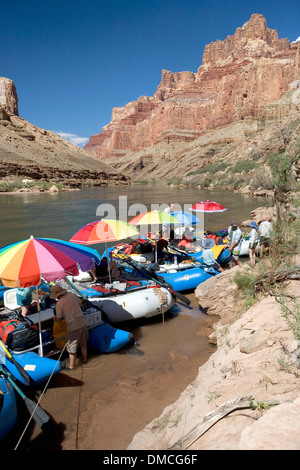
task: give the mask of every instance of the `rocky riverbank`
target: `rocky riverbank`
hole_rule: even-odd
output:
[[[218,344],[218,349],[200,369],[196,380],[190,384],[175,403],[171,404],[145,428],[134,436],[127,450],[154,450],[177,449],[204,450],[300,450],[300,430],[299,345],[284,312],[279,298],[269,294],[261,295],[258,302],[245,311],[243,297],[233,279],[236,273],[256,272],[257,274],[267,272],[271,268],[269,259],[259,260],[254,269],[247,261],[199,285],[195,292],[196,298],[208,316],[208,329],[195,333],[199,335],[208,334],[211,342]],[[289,279],[282,286],[285,303],[294,314],[299,306],[300,279]],[[295,255],[294,264],[299,267],[300,255]],[[218,318],[217,322],[209,325],[211,318]]]
[[[222,450],[237,449],[241,450],[300,449],[300,393],[299,370],[295,362],[299,346],[292,331],[283,315],[280,305],[274,297],[268,295],[241,315],[241,301],[235,285],[232,281],[235,271],[249,268],[243,265],[225,272],[213,280],[209,287],[207,282],[200,285],[195,293],[200,305],[213,305],[207,309],[207,315],[216,314],[221,318],[214,328],[212,336],[217,339],[218,349],[200,369],[197,378],[181,395],[177,401],[169,406],[143,430],[136,434],[128,449],[161,450],[170,448],[196,450]],[[300,282],[296,280],[289,283],[285,292],[299,298]],[[203,421],[209,421],[209,414],[219,414],[219,418],[203,435]],[[251,398],[248,408],[242,409],[233,407],[239,398]],[[271,401],[277,401],[279,405],[269,408],[265,405]],[[222,409],[227,406],[231,412],[222,417]],[[251,407],[251,400],[259,402],[260,406]],[[190,438],[184,439],[193,429],[195,434]]]

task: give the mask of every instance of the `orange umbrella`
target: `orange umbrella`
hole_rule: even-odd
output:
[[[73,242],[88,245],[90,244],[105,243],[106,250],[107,252],[107,247],[106,243],[109,242],[116,241],[128,238],[136,235],[139,233],[137,228],[132,226],[128,223],[123,221],[111,219],[101,219],[101,220],[92,222],[83,227],[71,238],[70,242]],[[108,258],[108,265],[109,279],[111,284],[111,275],[109,263],[109,255]]]
[[[69,241],[86,245],[106,242],[116,241],[128,238],[138,234],[137,228],[130,225],[130,224],[120,220],[106,219],[102,219],[97,221],[91,222],[80,229]]]

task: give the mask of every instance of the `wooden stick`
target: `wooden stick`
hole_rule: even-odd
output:
[[[199,423],[189,432],[167,449],[174,450],[176,449],[181,450],[185,450],[194,442],[199,438],[209,429],[220,420],[230,413],[236,410],[241,409],[257,407],[261,406],[261,404],[271,406],[278,405],[282,401],[274,400],[268,400],[261,402],[251,399],[251,395],[245,397],[241,397],[225,403],[201,418]]]

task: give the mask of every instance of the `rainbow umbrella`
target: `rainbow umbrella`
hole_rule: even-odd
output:
[[[166,212],[155,210],[139,214],[128,222],[133,225],[138,225],[157,226],[161,224],[177,224],[181,222],[172,215]],[[155,260],[157,263],[157,243],[155,239]]]
[[[60,240],[30,237],[30,239],[25,240],[8,245],[0,249],[0,278],[6,287],[32,287],[36,286],[37,298],[38,300],[38,286],[41,282],[41,277],[49,282],[60,280],[67,274],[75,275],[79,275],[78,264],[83,271],[87,271],[93,269],[95,264],[100,264],[100,259],[99,254],[94,250],[74,244]],[[39,302],[37,302],[39,317],[40,355],[43,355],[41,330],[40,307]]]
[[[128,223],[120,220],[108,219],[102,219],[97,221],[91,222],[80,229],[69,241],[86,245],[101,243],[105,243],[106,253],[107,251],[107,247],[106,243],[109,242],[117,241],[135,236],[139,233],[137,228],[132,226]],[[108,258],[108,269],[110,284],[111,282],[111,273],[109,261],[109,255]]]
[[[100,260],[99,254],[95,250],[60,240],[54,239],[37,238],[31,237],[30,239],[24,240],[4,247],[0,249],[0,277],[3,283],[7,287],[32,287],[41,284],[41,277],[47,281],[52,282],[63,278],[66,274],[79,275],[78,264],[82,271],[89,271],[94,267],[94,263],[99,264]]]
[[[137,228],[130,225],[130,224],[120,220],[106,219],[102,219],[97,221],[91,222],[80,229],[69,241],[86,245],[99,243],[116,241],[134,236],[138,234]]]
[[[152,210],[154,211],[151,211],[139,214],[129,221],[130,224],[135,225],[150,225],[169,224],[173,224],[181,222],[173,216],[166,212],[156,210]]]

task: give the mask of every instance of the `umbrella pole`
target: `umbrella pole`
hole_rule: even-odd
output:
[[[159,238],[159,227],[158,225],[155,237],[155,263],[159,262],[158,261],[157,254],[157,238]]]
[[[105,241],[106,252],[107,254],[108,266],[109,280],[110,284],[112,283],[111,278],[110,260],[109,257],[110,259],[110,254],[109,256],[107,245]]]
[[[38,315],[39,331],[39,342],[40,340],[39,355],[42,356],[43,356],[43,350],[42,339],[41,324],[40,307],[39,299],[39,295],[38,286],[36,286],[37,302]]]

